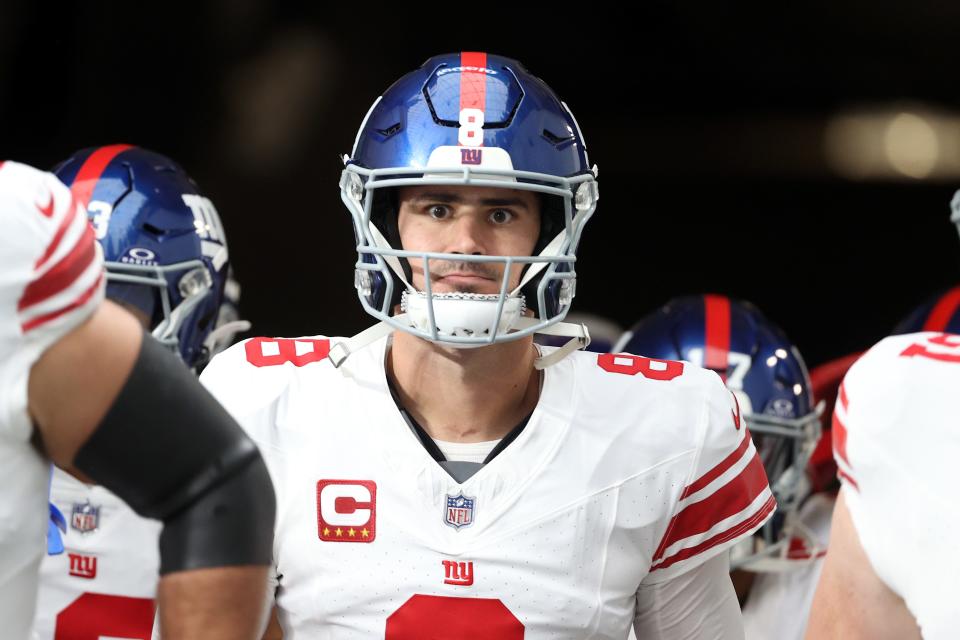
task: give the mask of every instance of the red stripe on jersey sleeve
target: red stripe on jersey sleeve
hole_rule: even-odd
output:
[[[845,388],[845,384],[841,383],[838,396],[838,401],[841,407],[846,410],[848,406],[848,399],[847,394]]]
[[[934,331],[941,332],[945,331],[952,317],[960,307],[960,285],[945,293],[936,303],[926,320],[923,327],[923,331]]]
[[[718,464],[701,477],[685,488],[680,497],[681,500],[702,489],[734,465],[742,456],[748,447],[751,441],[749,431],[745,429],[744,437],[738,447]]]
[[[651,566],[650,572],[667,568],[676,563],[700,554],[716,546],[737,538],[744,533],[752,529],[761,523],[774,511],[777,504],[772,494],[752,516],[727,530],[717,534],[697,545],[680,550],[675,554]]]
[[[705,317],[705,338],[704,367],[718,372],[725,382],[728,365],[731,330],[730,299],[719,295],[704,295]]]
[[[77,200],[83,204],[84,208],[88,206],[95,186],[107,165],[120,153],[132,147],[132,145],[120,144],[104,146],[90,154],[79,170],[70,186],[72,192]]]
[[[21,324],[21,329],[25,333],[76,309],[87,303],[100,287],[103,279],[102,271],[93,285],[67,306],[41,316],[36,317],[26,322]]]
[[[851,467],[847,455],[846,445],[847,437],[847,431],[845,426],[835,412],[832,419],[832,429],[831,427],[832,437],[833,449],[836,456],[841,459],[846,466]]]
[[[82,275],[95,259],[96,253],[93,229],[90,225],[86,223],[82,235],[75,245],[68,254],[48,271],[28,285],[18,303],[18,311],[22,311],[68,288],[78,277]]]
[[[768,481],[759,455],[756,451],[750,461],[739,474],[722,487],[703,500],[688,505],[671,519],[663,538],[654,555],[654,560],[658,560],[670,546],[688,537],[704,533],[721,521],[745,510],[768,486]]]
[[[48,245],[43,255],[35,262],[35,269],[39,269],[46,264],[46,263],[55,252],[70,225],[78,214],[76,201],[71,192],[69,207],[51,241]]]

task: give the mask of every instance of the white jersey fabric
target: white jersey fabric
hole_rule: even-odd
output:
[[[956,604],[960,588],[960,543],[956,542],[960,521],[960,504],[952,487],[960,453],[960,336],[927,332],[889,337],[877,344],[852,366],[841,387],[833,423],[833,444],[847,506],[861,543],[878,577],[905,601],[926,639],[956,638],[960,627],[960,607]]]
[[[119,498],[102,487],[87,485],[56,468],[51,487],[51,502],[57,506],[67,519],[68,529],[63,538],[65,553],[45,557],[42,563],[39,594],[33,636],[35,640],[58,640],[64,638],[116,638],[149,640],[154,619],[154,604],[159,568],[158,538],[162,526],[160,522],[140,517]]]
[[[829,539],[831,521],[835,497],[829,494],[822,493],[809,496],[796,515],[817,547],[811,549],[808,540],[800,536],[792,537],[786,559],[796,563],[795,568],[779,572],[759,573],[752,582],[748,597],[742,611],[746,640],[802,640],[805,634],[813,598],[819,578]]]
[[[102,257],[82,206],[74,201],[69,190],[50,174],[10,161],[0,163],[0,286],[0,488],[0,617],[3,638],[19,639],[28,637],[35,605],[38,565],[45,550],[49,465],[30,443],[33,426],[27,410],[27,385],[32,365],[48,348],[91,315],[103,297]]]
[[[576,353],[545,370],[540,400],[523,431],[502,452],[463,484],[457,484],[430,456],[403,419],[389,392],[384,367],[386,337],[353,355],[339,370],[325,360],[331,341],[320,337],[296,339],[256,338],[236,345],[215,358],[200,378],[256,441],[268,464],[279,499],[275,542],[276,602],[285,640],[377,638],[396,640],[439,636],[484,639],[625,638],[640,600],[657,584],[687,573],[760,527],[776,507],[762,466],[732,398],[716,374],[687,363],[657,361],[630,355]]]

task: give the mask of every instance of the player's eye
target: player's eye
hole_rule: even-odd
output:
[[[499,209],[494,211],[490,215],[490,219],[493,223],[498,224],[504,224],[511,221],[514,217],[514,215],[511,211],[503,209]]]
[[[449,217],[449,208],[443,205],[432,205],[428,208],[428,212],[431,217],[435,219],[444,219]]]

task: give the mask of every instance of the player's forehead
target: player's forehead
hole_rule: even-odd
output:
[[[439,203],[459,205],[486,206],[506,206],[521,207],[533,210],[539,209],[539,201],[536,193],[528,190],[485,186],[449,185],[417,185],[401,188],[399,194],[399,200],[401,204],[410,204]]]

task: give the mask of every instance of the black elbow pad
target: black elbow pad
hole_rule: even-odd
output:
[[[164,521],[165,526],[160,538],[161,573],[206,567],[271,564],[276,497],[265,465],[254,443],[175,356],[148,335],[144,336],[139,356],[125,384],[101,424],[76,455],[74,466],[126,501],[139,515]]]

